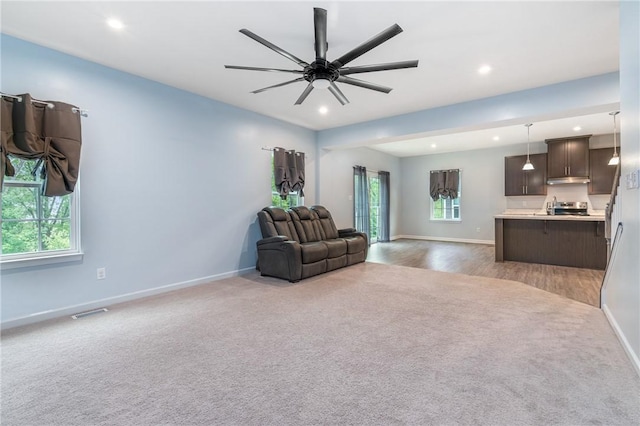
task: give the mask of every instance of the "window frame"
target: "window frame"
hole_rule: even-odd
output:
[[[288,193],[288,197],[289,201],[292,197],[296,197],[296,201],[295,205],[289,202],[285,204],[284,200],[281,199],[280,194],[277,190],[275,185],[275,181],[274,158],[274,154],[272,150],[271,155],[271,206],[281,208],[285,210],[292,207],[304,206],[304,196],[299,195],[298,191],[293,191]],[[279,201],[276,203],[272,202],[275,200]]]
[[[462,221],[462,200],[461,202],[462,194],[461,188],[462,184],[462,173],[460,172],[460,177],[458,183],[458,195],[457,199],[443,198],[438,199],[444,202],[450,201],[453,205],[449,208],[442,208],[445,217],[441,218],[435,218],[434,215],[435,204],[437,201],[434,201],[429,195],[429,208],[430,212],[429,219],[431,221],[449,223],[458,223]],[[458,213],[458,218],[446,218],[446,212],[451,211],[453,217],[454,212],[457,206]]]
[[[65,196],[70,197],[69,202],[69,248],[60,250],[48,250],[31,252],[4,254],[0,253],[0,266],[3,270],[16,268],[36,266],[81,260],[83,256],[81,245],[80,208],[80,180],[76,184],[74,192]],[[37,188],[39,194],[37,200],[41,200],[41,189],[44,182],[37,180],[32,182],[23,180],[15,181],[6,176],[3,185],[5,187],[20,187]],[[47,219],[39,218],[28,221],[42,221]],[[38,211],[41,212],[40,206],[37,204],[41,201],[36,201]],[[0,242],[2,238],[2,232],[0,228]],[[0,194],[0,207],[2,199],[2,194]]]

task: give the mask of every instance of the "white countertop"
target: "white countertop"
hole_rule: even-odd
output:
[[[507,209],[503,213],[493,216],[498,219],[513,219],[546,220],[584,221],[605,221],[604,211],[594,210],[589,212],[589,216],[556,215],[548,215],[545,210],[515,209]]]

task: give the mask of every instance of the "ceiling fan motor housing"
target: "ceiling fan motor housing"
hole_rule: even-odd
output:
[[[332,82],[336,80],[340,75],[339,70],[329,62],[321,59],[317,59],[304,69],[304,76],[305,80],[311,83],[315,80],[320,79],[328,80]]]

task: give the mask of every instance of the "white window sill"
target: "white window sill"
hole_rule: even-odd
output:
[[[0,258],[0,269],[4,270],[37,266],[70,262],[82,260],[83,256],[83,252],[64,252],[66,253],[47,254],[49,255],[43,254],[31,257],[22,257],[13,259],[9,258]]]
[[[433,222],[448,223],[460,223],[463,221],[460,219],[428,219]]]

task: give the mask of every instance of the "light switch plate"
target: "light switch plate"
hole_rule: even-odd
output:
[[[637,170],[627,174],[626,179],[626,188],[629,189],[637,189],[639,186],[639,181],[638,181],[640,173],[640,170]]]

